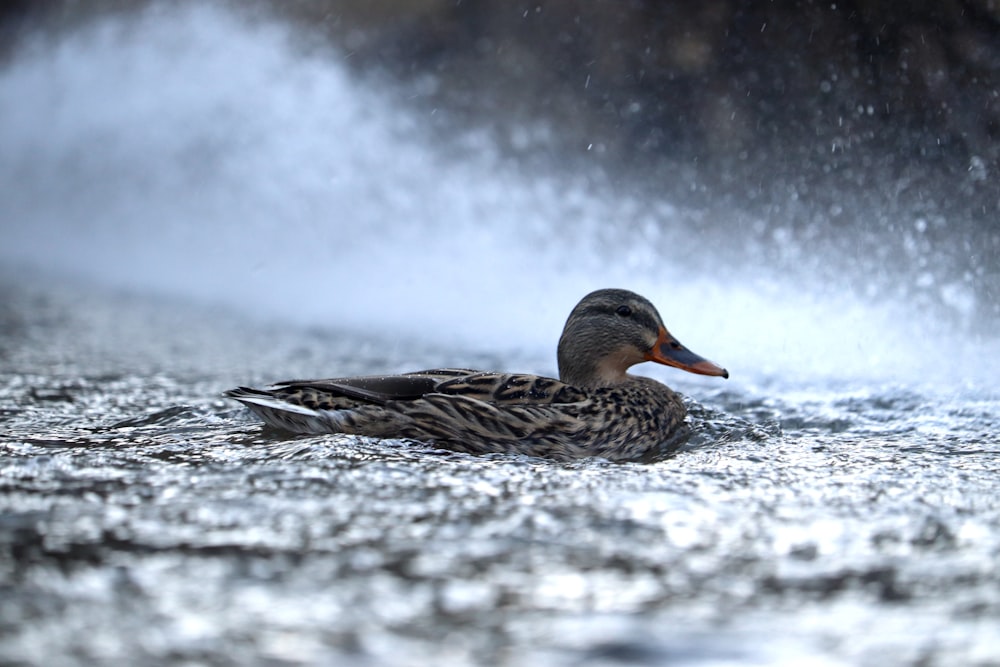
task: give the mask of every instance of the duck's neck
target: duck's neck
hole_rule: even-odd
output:
[[[569,362],[560,358],[559,363],[560,380],[568,384],[583,388],[594,388],[615,386],[626,383],[634,377],[626,373],[620,360],[605,358],[597,363],[584,364]]]

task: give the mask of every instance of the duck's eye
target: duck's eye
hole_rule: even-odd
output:
[[[632,314],[632,309],[627,305],[620,305],[616,310],[616,314],[622,317],[630,317]]]

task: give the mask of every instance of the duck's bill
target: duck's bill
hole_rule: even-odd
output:
[[[682,345],[665,329],[661,329],[659,336],[651,351],[647,354],[646,359],[687,371],[692,373],[711,376],[729,377],[728,371],[714,363],[692,352]]]

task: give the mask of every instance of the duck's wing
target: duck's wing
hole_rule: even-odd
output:
[[[441,383],[478,373],[468,369],[435,369],[395,375],[366,376],[313,380],[291,380],[278,383],[266,388],[270,392],[275,392],[287,397],[294,395],[302,397],[311,396],[315,399],[320,397],[352,399],[364,403],[383,405],[390,401],[409,401],[417,399],[434,392]]]
[[[273,397],[315,409],[343,409],[353,403],[381,405],[396,401],[406,402],[424,398],[434,394],[480,401],[503,407],[519,405],[544,405],[579,402],[587,397],[581,390],[554,379],[536,375],[483,372],[466,369],[432,369],[397,375],[367,376],[313,380],[296,380],[281,382],[266,388],[264,392]],[[240,399],[247,397],[247,393],[260,391],[242,388],[226,393],[230,397]]]

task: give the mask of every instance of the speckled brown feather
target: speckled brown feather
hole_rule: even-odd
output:
[[[300,433],[329,432],[414,439],[458,451],[474,453],[516,453],[562,459],[596,456],[617,460],[639,460],[664,443],[683,422],[686,412],[678,396],[666,386],[648,378],[634,377],[622,385],[585,391],[551,378],[530,375],[475,372],[456,376],[451,369],[418,372],[410,375],[442,377],[433,390],[417,398],[364,400],[343,395],[342,387],[356,378],[285,382],[263,390],[241,388],[225,393],[228,397],[245,402],[264,421],[279,428]],[[300,415],[246,400],[255,396],[265,396],[283,405],[306,407],[316,415]]]
[[[282,382],[262,390],[240,387],[224,394],[243,403],[270,425],[297,433],[338,433],[419,440],[464,453],[516,453],[567,460],[592,455],[618,461],[652,458],[685,437],[685,407],[677,394],[656,380],[624,373],[626,367],[645,360],[664,361],[649,355],[665,333],[659,314],[646,299],[625,290],[601,290],[585,297],[569,316],[559,347],[560,376],[577,378],[578,384],[536,375],[484,372],[465,369],[435,369],[406,374]],[[669,343],[688,357],[701,360],[671,339]],[[712,374],[722,374],[726,371],[708,362]]]

